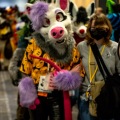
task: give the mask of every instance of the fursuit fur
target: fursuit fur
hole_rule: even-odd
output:
[[[82,79],[79,74],[80,73],[74,72],[72,72],[65,70],[63,71],[58,72],[56,76],[55,76],[53,81],[55,86],[58,90],[65,90],[66,91],[75,89],[79,87],[81,83]]]
[[[74,36],[76,43],[77,44],[82,41],[85,40],[87,29],[86,25],[87,25],[89,19],[88,18],[87,12],[85,7],[81,6],[78,8],[78,10],[75,17],[73,21],[73,26]]]
[[[12,84],[16,86],[18,86],[19,80],[19,78],[20,80],[22,76],[20,70],[19,72],[20,60],[21,62],[25,51],[25,48],[16,48],[16,50],[14,52],[9,64],[8,69],[10,76],[12,80]]]
[[[44,2],[36,2],[35,5],[34,3],[32,7],[31,10],[32,8],[31,12],[30,16],[29,16],[33,24],[32,25],[34,30],[37,30],[35,31],[39,30],[39,28],[43,26],[43,25],[45,14],[48,10],[48,4]]]
[[[18,88],[20,95],[20,102],[21,106],[23,106],[29,108],[35,109],[35,105],[39,104],[39,101],[37,99],[37,92],[34,84],[32,78],[28,77],[24,77],[26,78],[22,78],[20,83],[19,84]]]
[[[50,56],[56,60],[56,62],[59,62],[63,64],[67,64],[71,61],[72,57],[72,50],[74,46],[74,40],[71,36],[71,34],[70,34],[66,37],[66,41],[70,40],[69,41],[69,43],[64,46],[63,49],[65,49],[65,53],[63,54],[60,53],[59,48],[57,48],[49,41],[47,41],[47,37],[45,40],[45,36],[44,38],[40,33],[34,33],[33,35],[36,41],[37,45],[41,48],[42,48],[43,51],[47,52]]]

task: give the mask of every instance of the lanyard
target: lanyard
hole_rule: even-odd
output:
[[[88,58],[89,62],[88,60],[89,67],[89,71],[90,79],[90,84],[93,80],[93,78],[94,78],[96,73],[98,69],[98,66],[95,67],[97,68],[95,68],[93,73],[93,69],[91,68],[92,66],[91,67],[91,62],[94,62],[92,61],[91,60],[93,56],[94,58],[90,45],[89,47],[89,60]],[[100,51],[101,55],[102,55],[104,51],[105,47],[105,45],[103,45],[101,52]]]

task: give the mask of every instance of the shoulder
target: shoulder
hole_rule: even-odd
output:
[[[81,42],[77,45],[77,48],[82,47],[86,47],[87,45],[87,41],[85,40]]]
[[[108,45],[108,48],[111,52],[112,50],[114,54],[115,53],[117,52],[118,44],[117,42],[111,40],[111,43],[109,47]]]
[[[118,46],[118,43],[116,42],[111,40],[111,46],[114,47]]]
[[[111,45],[109,46],[113,49],[117,49],[118,45],[118,43],[114,41],[111,40]]]

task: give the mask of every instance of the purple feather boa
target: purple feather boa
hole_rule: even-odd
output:
[[[37,31],[38,30],[43,26],[44,18],[45,18],[45,14],[48,10],[48,4],[47,3],[38,1],[39,2],[37,2],[34,4],[33,5],[30,12],[30,16],[29,17],[32,22],[33,29]]]
[[[80,73],[75,72],[65,71],[62,71],[58,72],[56,76],[55,76],[53,81],[55,86],[58,90],[62,90],[66,91],[74,89],[79,88],[82,82],[82,78],[83,79],[79,74]]]
[[[34,84],[32,78],[28,77],[24,77],[26,78],[21,79],[20,84],[19,82],[18,88],[20,96],[20,104],[25,107],[29,108],[29,106],[33,105],[35,100],[37,97],[37,92]]]

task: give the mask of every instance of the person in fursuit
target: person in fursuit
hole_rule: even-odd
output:
[[[32,38],[29,42],[27,47],[20,67],[20,71],[25,75],[21,80],[18,87],[19,92],[20,96],[20,105],[29,108],[30,118],[32,120],[72,120],[72,113],[70,101],[69,90],[71,90],[79,88],[81,84],[83,78],[84,72],[82,69],[82,65],[79,53],[75,45],[75,41],[73,37],[73,33],[71,24],[72,22],[70,16],[68,12],[69,0],[57,0],[55,4],[49,4],[45,2],[38,1],[33,4],[27,4],[26,8],[28,11],[28,15],[32,23],[32,26],[35,31]]]
[[[97,105],[95,103],[95,99],[99,94],[101,89],[104,84],[104,82],[103,77],[99,69],[90,46],[92,45],[90,44],[96,44],[107,67],[110,73],[110,74],[114,74],[116,71],[117,70],[119,74],[120,72],[120,61],[117,54],[117,49],[118,43],[114,41],[110,40],[112,29],[110,22],[107,17],[103,14],[102,13],[100,14],[96,14],[91,17],[89,22],[88,24],[86,38],[85,40],[79,43],[77,47],[80,53],[82,61],[85,71],[85,76],[83,80],[82,84],[80,88],[80,103],[79,108],[80,116],[80,120],[106,120],[108,119],[98,118],[96,109]],[[92,85],[95,86],[96,81],[100,83],[99,86],[94,87],[94,91],[93,89],[92,91]],[[117,119],[112,118],[115,120]]]
[[[28,44],[28,38],[30,39],[31,36],[33,32],[33,30],[31,26],[31,22],[27,16],[28,15],[23,14],[21,17],[21,18],[25,25],[19,30],[17,32],[18,37],[19,41],[18,39],[18,44],[16,50],[14,52],[9,64],[8,70],[12,81],[12,84],[17,87],[21,78],[22,78],[22,74],[19,70],[20,64],[21,66],[22,59],[24,55],[25,50]],[[29,115],[28,108],[22,107],[19,102],[19,95],[17,94],[18,97],[17,102],[18,107],[17,105],[17,107],[16,120],[29,120]]]

